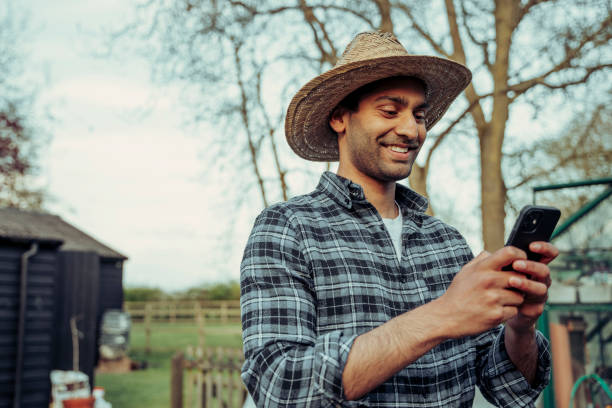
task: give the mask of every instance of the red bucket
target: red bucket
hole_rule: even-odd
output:
[[[84,398],[76,398],[66,399],[62,401],[63,407],[66,408],[93,408],[95,400],[95,398],[93,397],[88,397]]]

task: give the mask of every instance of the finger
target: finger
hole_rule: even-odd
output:
[[[521,259],[526,259],[527,257],[525,252],[515,247],[511,246],[506,246],[496,251],[487,258],[482,261],[482,265],[494,270],[501,270],[501,268],[512,263],[513,261]]]
[[[486,251],[482,251],[474,258],[467,263],[466,264],[465,266],[473,265],[477,264],[488,257],[490,254],[490,253]]]
[[[518,260],[513,262],[512,267],[514,271],[522,273],[529,276],[533,279],[541,282],[545,282],[549,279],[550,273],[550,269],[546,264],[538,262],[522,260]]]
[[[528,279],[524,277],[511,276],[508,280],[509,287],[519,290],[527,296],[533,296],[538,298],[543,297],[547,295],[548,286],[544,283],[537,281]]]
[[[502,322],[504,322],[512,318],[518,314],[518,307],[512,306],[504,306],[503,309],[503,318]]]
[[[505,306],[518,306],[524,303],[525,296],[522,292],[506,288],[500,291],[500,303]]]
[[[480,252],[472,261],[479,262],[485,259],[491,255],[491,253],[485,250],[485,251]]]
[[[520,314],[533,320],[537,320],[544,310],[544,302],[537,303],[527,303],[523,305],[518,309]]]
[[[540,262],[546,264],[556,258],[559,254],[559,250],[555,246],[548,242],[542,241],[535,241],[530,244],[529,249],[533,252],[541,255]]]

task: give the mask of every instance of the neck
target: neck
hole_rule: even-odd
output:
[[[394,218],[398,216],[398,210],[395,202],[396,182],[394,181],[385,182],[373,179],[367,176],[344,172],[340,167],[337,172],[337,174],[342,177],[346,178],[361,186],[364,192],[366,199],[374,206],[381,216],[383,218]]]

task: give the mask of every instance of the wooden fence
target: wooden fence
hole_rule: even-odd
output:
[[[124,302],[124,310],[130,313],[131,318],[133,323],[194,323],[201,319],[206,322],[229,323],[235,323],[240,322],[240,305],[238,300],[230,301],[158,301],[144,302],[128,301]]]
[[[240,371],[243,361],[242,351],[238,349],[208,348],[197,348],[195,352],[188,349],[187,353],[177,352],[172,359],[171,370],[171,408],[238,408],[242,407],[247,396],[247,392],[240,378]]]

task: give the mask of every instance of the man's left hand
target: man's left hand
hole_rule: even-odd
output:
[[[527,275],[523,278],[512,278],[508,281],[510,286],[520,291],[524,294],[524,301],[518,308],[518,314],[506,322],[507,327],[513,329],[516,333],[529,332],[534,330],[536,321],[543,312],[548,293],[548,289],[551,284],[550,270],[547,265],[558,256],[559,250],[549,242],[532,242],[529,247],[532,252],[542,255],[539,261],[518,260],[513,262],[512,266],[515,271]]]

